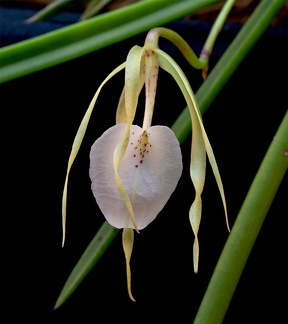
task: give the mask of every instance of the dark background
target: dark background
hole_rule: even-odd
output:
[[[203,195],[203,212],[199,234],[200,246],[200,262],[198,275],[193,274],[192,247],[194,238],[188,219],[188,211],[195,196],[189,175],[190,136],[182,146],[184,170],[178,186],[168,203],[153,223],[136,236],[131,263],[132,275],[132,290],[137,303],[129,301],[126,288],[125,262],[120,234],[88,276],[67,302],[56,311],[51,312],[68,275],[104,220],[91,192],[88,172],[90,147],[101,134],[115,123],[115,111],[123,83],[124,74],[119,74],[105,86],[98,100],[80,151],[71,171],[68,190],[67,235],[65,247],[61,249],[61,202],[68,157],[76,131],[92,97],[102,80],[117,66],[124,61],[129,50],[134,44],[143,45],[145,34],[69,62],[1,85],[1,322],[9,323],[192,323],[228,235],[221,200],[210,167],[207,167],[207,178]],[[224,185],[230,221],[232,225],[263,157],[287,109],[287,27],[273,27],[268,30],[253,49],[204,115],[204,124],[216,156]],[[246,266],[223,323],[287,323],[287,175],[275,198]],[[1,42],[2,46],[57,28],[75,21],[75,13],[69,13],[29,27],[22,22],[32,14],[29,10],[1,7]],[[186,104],[176,84],[168,74],[161,70],[153,124],[171,125]],[[198,54],[209,31],[211,23],[186,19],[167,26],[182,34]],[[228,23],[221,33],[211,59],[211,69],[241,28],[240,24]],[[191,69],[174,48],[163,41],[160,46],[176,59],[185,71],[195,92],[202,83],[201,72]],[[141,124],[142,110],[135,120]]]

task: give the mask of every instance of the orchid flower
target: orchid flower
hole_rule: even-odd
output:
[[[148,32],[144,47],[134,46],[128,53],[127,60],[108,75],[96,92],[81,123],[75,138],[69,160],[63,195],[63,245],[65,238],[66,208],[68,177],[72,164],[78,152],[97,98],[104,84],[119,71],[125,69],[125,85],[121,95],[116,113],[116,124],[110,128],[93,144],[90,154],[90,168],[89,172],[94,197],[108,223],[117,228],[123,228],[123,247],[126,260],[127,283],[128,293],[131,299],[135,300],[131,291],[131,281],[130,260],[133,248],[134,230],[138,232],[152,222],[163,208],[176,187],[182,172],[182,158],[178,140],[172,130],[165,126],[151,126],[157,85],[159,67],[171,74],[180,88],[185,98],[190,112],[192,123],[192,140],[190,174],[195,190],[195,197],[189,212],[189,218],[195,237],[193,248],[193,260],[195,274],[198,270],[199,254],[198,231],[200,223],[202,208],[201,194],[203,190],[206,170],[206,152],[214,174],[223,203],[227,226],[229,230],[226,205],[223,186],[212,148],[208,139],[194,94],[186,77],[182,70],[172,58],[158,47],[158,40],[159,36],[165,37],[176,45],[194,67],[202,69],[207,65],[207,57],[198,59],[187,43],[176,33],[165,28],[156,28]],[[139,93],[145,85],[146,98],[144,118],[142,127],[133,124],[138,102]]]

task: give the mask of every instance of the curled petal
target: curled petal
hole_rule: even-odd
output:
[[[174,134],[168,127],[162,126],[152,126],[145,131],[138,126],[132,125],[127,149],[119,165],[118,172],[124,187],[130,199],[138,230],[142,229],[152,222],[164,206],[175,189],[182,172],[182,158],[179,143]],[[92,191],[99,206],[107,221],[113,226],[117,228],[135,228],[132,221],[127,208],[118,189],[114,179],[113,157],[115,148],[123,136],[126,128],[126,124],[118,124],[109,129],[93,144],[90,154],[90,168],[89,173],[92,183]]]
[[[136,301],[133,296],[132,294],[131,287],[131,276],[130,261],[132,253],[134,240],[134,233],[133,229],[129,228],[125,228],[123,229],[122,238],[122,243],[124,251],[126,262],[126,266],[127,284],[127,288],[130,299],[135,302]]]
[[[229,231],[228,217],[226,203],[223,186],[219,171],[214,154],[203,124],[199,108],[194,94],[184,73],[174,60],[164,52],[157,48],[158,59],[159,65],[165,70],[172,75],[180,88],[185,98],[191,115],[192,125],[192,142],[191,157],[190,174],[196,192],[194,201],[190,209],[189,216],[190,221],[195,238],[193,249],[194,261],[194,271],[197,272],[198,270],[199,252],[198,233],[201,217],[202,206],[201,195],[204,185],[206,169],[206,152],[215,177],[222,200],[225,214],[226,222]]]
[[[82,120],[75,137],[74,140],[68,162],[67,170],[63,192],[62,201],[62,228],[63,232],[62,239],[62,246],[64,245],[66,233],[66,216],[67,194],[68,180],[71,167],[77,155],[81,145],[83,139],[95,104],[100,92],[102,88],[114,75],[120,71],[125,68],[126,63],[123,63],[113,70],[105,79],[100,85],[91,101],[87,110]]]

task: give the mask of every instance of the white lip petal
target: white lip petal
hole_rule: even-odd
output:
[[[137,226],[139,230],[145,228],[148,224],[154,220],[157,215],[163,208],[176,187],[182,172],[182,157],[179,143],[174,134],[168,127],[162,126],[153,126],[147,129],[147,138],[141,138],[146,134],[143,129],[136,125],[132,125],[130,135],[129,144],[118,169],[118,173],[129,196],[135,216]],[[134,228],[126,206],[116,185],[114,179],[113,156],[115,148],[125,132],[126,124],[118,124],[107,130],[101,137],[96,140],[91,149],[90,156],[90,168],[89,173],[92,183],[92,191],[99,206],[107,221],[113,226],[117,228]]]

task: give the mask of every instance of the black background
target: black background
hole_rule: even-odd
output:
[[[190,136],[182,145],[184,172],[172,197],[153,223],[136,236],[131,263],[132,273],[132,290],[137,303],[130,302],[126,288],[125,261],[119,234],[88,276],[67,302],[56,311],[51,312],[58,296],[71,270],[105,219],[95,203],[90,187],[88,172],[90,146],[104,131],[115,123],[115,110],[123,85],[124,74],[119,74],[104,87],[94,110],[83,144],[71,171],[68,190],[67,237],[65,247],[61,249],[61,200],[68,158],[75,133],[92,97],[102,80],[118,65],[124,61],[129,50],[135,44],[142,45],[145,38],[144,34],[76,60],[1,85],[1,315],[3,323],[177,323],[187,323],[193,321],[222,249],[228,236],[221,200],[210,167],[207,167],[207,178],[203,195],[203,212],[199,235],[200,245],[200,262],[198,275],[193,274],[192,252],[193,236],[187,214],[195,196],[189,175]],[[231,226],[235,219],[255,174],[274,135],[287,109],[287,29],[270,28],[245,59],[205,114],[204,124],[216,156],[224,185]],[[223,323],[287,323],[287,175],[277,194],[247,263]],[[159,84],[153,124],[171,125],[186,104],[175,82],[165,71],[160,71]],[[186,20],[168,25],[188,40],[198,54],[211,26],[204,23]],[[211,69],[236,35],[241,25],[227,24],[220,35],[210,63]],[[191,69],[174,48],[164,42],[160,45],[179,62],[188,77],[195,92],[202,83],[201,72]],[[2,36],[5,42],[14,42],[12,34]],[[141,106],[135,122],[140,124],[143,112]]]

